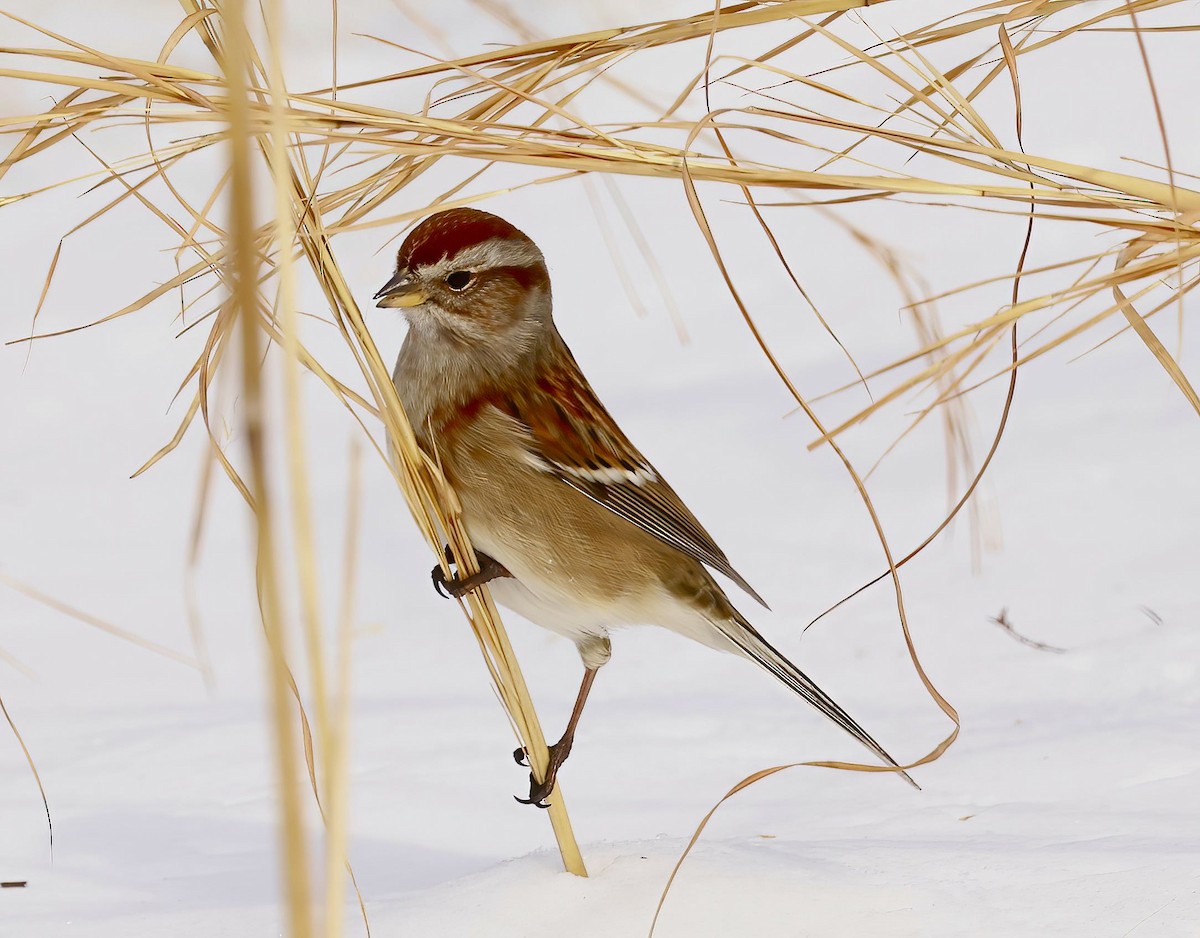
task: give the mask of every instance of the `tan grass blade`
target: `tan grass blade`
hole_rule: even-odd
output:
[[[2,696],[0,696],[0,711],[3,715],[13,735],[21,749],[39,792],[47,819],[50,852],[53,857],[53,824],[47,796],[34,759],[23,737],[8,710]]]
[[[1012,367],[1009,373],[1009,381],[1003,406],[991,444],[972,479],[961,496],[934,530],[913,549],[894,565],[899,568],[914,558],[940,536],[971,498],[985,475],[998,449],[1008,423],[1016,388],[1018,356],[1017,321],[1010,326]],[[1019,145],[1023,148],[1023,129],[1021,95],[1015,52],[1005,25],[998,26],[999,41],[1004,53],[1004,60],[1011,77],[1014,99],[1014,116],[1015,130]],[[1011,304],[1016,306],[1019,300],[1020,286],[1026,260],[1031,243],[1037,204],[1031,200],[1025,233],[1012,280]],[[805,630],[848,601],[889,575],[889,570],[884,572],[846,596],[811,620]],[[929,412],[928,407],[921,416]]]
[[[707,220],[693,181],[687,174],[685,165],[685,189],[698,225],[707,243],[731,297],[771,366],[815,427],[826,437],[854,483],[871,518],[888,564],[894,586],[897,609],[905,641],[913,667],[929,695],[953,723],[953,728],[948,736],[926,756],[911,764],[919,765],[935,759],[952,744],[959,731],[959,720],[955,710],[930,681],[917,655],[909,630],[900,583],[892,552],[868,491],[853,464],[833,439],[824,430],[822,422],[795,386],[759,332],[731,277]],[[843,763],[822,762],[814,764],[864,771],[900,771],[894,767]]]
[[[12,589],[54,610],[91,626],[105,633],[129,642],[156,654],[191,668],[199,669],[198,663],[190,657],[161,644],[144,638],[60,600],[10,575],[0,572],[0,582]]]
[[[241,0],[230,0],[223,6],[223,23],[227,45],[213,50],[224,71],[228,92],[231,155],[230,304],[238,325],[242,360],[241,381],[245,404],[245,435],[256,531],[256,569],[261,615],[266,639],[270,693],[280,798],[280,840],[288,931],[293,938],[312,938],[313,926],[310,898],[307,845],[298,779],[298,768],[290,703],[288,665],[281,592],[276,567],[276,523],[268,478],[258,320],[258,254],[251,211],[254,203],[251,162],[252,136],[246,78],[251,68],[250,38]]]

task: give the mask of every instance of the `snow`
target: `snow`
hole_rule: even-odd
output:
[[[914,771],[921,793],[887,777],[794,767],[745,790],[720,808],[680,872],[658,923],[657,936],[1187,936],[1198,924],[1200,627],[1196,417],[1147,351],[1129,334],[1073,362],[1090,343],[1071,345],[1021,372],[1012,421],[988,480],[1004,543],[973,573],[967,526],[961,523],[903,571],[906,605],[925,668],[962,717],[962,737],[939,762]],[[474,644],[456,608],[432,593],[428,555],[382,465],[367,457],[351,698],[351,857],[375,935],[602,936],[646,934],[670,871],[704,814],[740,778],[773,764],[862,756],[853,743],[748,664],[649,628],[618,634],[561,779],[591,878],[562,873],[545,816],[512,800],[527,784]],[[36,789],[15,739],[0,733],[0,879],[29,882],[0,892],[0,936],[169,934],[178,938],[281,934],[272,757],[245,509],[227,484],[216,484],[194,587],[216,683],[210,691],[196,671],[93,629],[8,588],[0,588],[0,653],[0,694],[35,758],[54,816],[53,854]],[[677,186],[630,179],[621,186],[645,224],[693,339],[683,347],[636,252],[625,253],[652,315],[631,313],[579,184],[536,187],[488,202],[547,248],[562,331],[616,417],[775,609],[769,615],[738,599],[761,628],[898,756],[919,758],[950,730],[909,667],[885,582],[801,635],[803,623],[880,571],[881,552],[862,504],[833,454],[804,448],[813,437],[731,308]],[[172,434],[186,401],[167,406],[202,337],[175,338],[173,300],[83,334],[0,351],[0,573],[189,656],[185,565],[204,441],[193,432],[177,453],[134,482],[127,477]],[[813,214],[774,215],[810,286],[854,353],[875,366],[914,342],[891,283],[843,234]],[[39,327],[70,326],[118,308],[173,272],[165,237],[132,205],[101,229],[69,238]],[[1025,134],[1030,149],[1128,170],[1118,158],[1161,159],[1144,93],[1135,83],[1094,69],[1068,110],[1050,93],[1029,102]],[[846,216],[890,236],[937,290],[1012,269],[1023,223],[913,207],[847,206]],[[751,222],[712,191],[710,209],[766,332],[808,394],[846,382],[850,368],[759,251]],[[8,290],[3,339],[23,336],[58,236],[100,203],[76,189],[5,207],[0,242]],[[907,551],[942,517],[946,496],[941,438],[935,426],[917,431],[870,479],[892,545]],[[311,380],[305,388],[325,610],[338,608],[350,421]],[[506,617],[548,733],[562,726],[580,676],[577,655],[565,641]],[[384,72],[388,54],[350,32],[399,30],[394,6],[342,2],[349,71]],[[383,235],[365,231],[335,245],[364,302],[390,273]],[[1184,41],[1167,35],[1151,46],[1170,121],[1194,77]],[[66,11],[9,3],[15,11],[149,58],[143,40],[100,18],[69,21]],[[1092,248],[1091,234],[1046,222],[1035,235],[1033,263]],[[851,454],[866,467],[906,423],[898,411],[849,436]],[[1006,301],[1004,285],[942,304],[949,323],[975,320]],[[599,10],[544,6],[549,31],[609,23]],[[972,397],[982,445],[991,436],[1004,388],[988,386]],[[1032,58],[1024,87],[1053,87],[1073,60]],[[305,339],[350,376],[333,331],[308,324]],[[460,51],[509,35],[493,24],[461,20]],[[384,353],[396,350],[404,329],[389,312],[370,313]],[[1196,149],[1194,123],[1171,122],[1177,161]],[[1002,612],[1018,631],[1062,653],[1023,646],[990,620]],[[42,165],[48,179],[83,169],[65,150]],[[146,12],[145,35],[167,36],[174,11]],[[1080,37],[1088,56],[1117,48],[1131,37]],[[40,105],[9,85],[0,100],[6,114]],[[12,23],[0,26],[0,45],[36,45]],[[842,416],[863,399],[854,392],[821,405]],[[352,895],[344,911],[348,935],[363,933]],[[33,184],[21,169],[4,180],[5,194]],[[1183,365],[1197,375],[1195,342],[1185,333]],[[320,51],[315,19],[297,47]],[[1173,349],[1174,322],[1162,316],[1155,327]],[[237,402],[223,399],[220,410],[236,428]]]

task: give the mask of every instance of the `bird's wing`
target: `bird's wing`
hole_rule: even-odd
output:
[[[565,368],[540,375],[535,384],[510,399],[510,414],[528,428],[532,437],[530,457],[534,464],[615,514],[645,530],[662,541],[727,576],[765,607],[767,603],[731,565],[725,554],[673,490],[626,437],[593,392],[572,359]]]

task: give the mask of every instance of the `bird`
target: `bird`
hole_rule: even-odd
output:
[[[549,273],[544,255],[532,239],[498,215],[463,206],[437,212],[413,227],[398,251],[394,273],[374,297],[379,308],[402,310],[409,324],[393,373],[394,384],[421,449],[441,468],[460,500],[464,524],[479,561],[478,574],[446,577],[439,566],[432,571],[435,586],[459,597],[487,583],[497,603],[576,644],[585,671],[564,735],[550,747],[548,767],[540,782],[530,773],[530,795],[517,801],[547,807],[597,673],[611,658],[610,630],[629,625],[658,625],[714,649],[735,653],[754,662],[915,785],[889,753],[825,692],[765,638],[733,604],[710,571],[724,575],[762,606],[767,606],[658,471],[629,440],[595,394],[554,323]],[[518,747],[513,758],[525,765],[526,752]]]

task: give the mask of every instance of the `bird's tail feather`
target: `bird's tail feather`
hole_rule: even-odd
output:
[[[764,639],[739,613],[733,621],[713,622],[714,626],[744,654],[857,740],[887,764],[898,768],[900,764],[838,704],[785,656]],[[903,770],[897,774],[915,788],[920,788]]]

